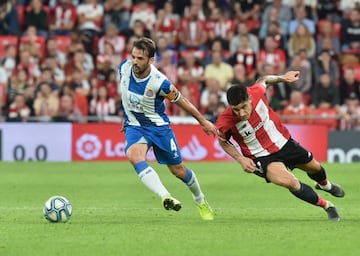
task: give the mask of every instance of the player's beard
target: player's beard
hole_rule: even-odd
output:
[[[145,78],[144,73],[147,71],[149,67],[149,65],[146,65],[142,68],[138,66],[134,65],[133,66],[133,71],[136,77],[140,78],[144,78],[144,76]]]

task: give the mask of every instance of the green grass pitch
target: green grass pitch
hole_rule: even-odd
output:
[[[334,198],[321,191],[319,193],[336,204],[343,219],[339,222],[328,222],[326,213],[321,209],[307,204],[297,199],[284,189],[265,182],[256,176],[243,172],[238,164],[232,162],[224,163],[186,163],[196,172],[208,200],[216,212],[216,219],[210,223],[202,221],[192,200],[191,195],[185,185],[170,174],[166,167],[152,163],[164,183],[173,195],[183,202],[183,207],[180,212],[165,211],[161,205],[161,200],[145,188],[127,162],[67,163],[0,163],[0,256],[27,255],[41,256],[70,255],[78,256],[103,255],[150,256],[173,255],[220,255],[275,255],[327,255],[359,255],[360,251],[359,239],[360,235],[360,171],[359,164],[324,164],[331,180],[344,186],[347,195],[343,198]],[[73,205],[73,216],[68,223],[47,223],[42,214],[42,207],[47,198],[57,194],[67,197]],[[294,170],[295,175],[308,184],[314,184],[301,170]]]

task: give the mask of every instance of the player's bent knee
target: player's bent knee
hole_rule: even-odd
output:
[[[183,164],[180,164],[176,165],[170,165],[168,166],[171,171],[177,178],[182,179],[186,176],[186,169],[184,165]]]

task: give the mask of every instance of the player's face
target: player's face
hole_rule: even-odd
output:
[[[146,51],[141,50],[134,47],[133,48],[131,53],[132,59],[132,65],[133,71],[136,77],[141,78],[143,78],[147,76],[150,72],[150,65],[153,61],[154,58],[149,58]]]
[[[235,106],[231,106],[233,111],[238,118],[242,121],[248,120],[250,117],[252,110],[252,108],[251,99],[248,100],[239,104]]]

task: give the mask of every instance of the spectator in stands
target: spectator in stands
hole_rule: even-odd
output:
[[[319,33],[316,35],[316,39],[317,51],[318,54],[324,50],[325,50],[329,51],[334,53],[333,54],[338,56],[340,52],[340,42],[339,38],[335,33],[335,27],[334,29],[335,24],[329,20],[323,20],[318,22],[319,29]]]
[[[122,57],[123,57],[124,52],[121,53],[121,55],[116,53],[114,47],[111,43],[105,43],[104,46],[104,53],[102,54],[98,54],[96,58],[96,63],[105,61],[103,60],[108,60],[112,68],[116,68],[123,59]],[[98,67],[97,68],[98,70]]]
[[[70,85],[71,89],[83,96],[85,97],[89,96],[91,88],[91,87],[86,75],[83,73],[83,69],[78,69],[80,68],[75,67],[72,72],[69,80],[68,83]],[[82,111],[83,115],[86,115],[84,110],[79,106],[79,109]]]
[[[277,10],[278,12],[278,18],[276,19],[279,23],[281,28],[286,30],[283,31],[284,36],[288,36],[288,24],[292,18],[291,9],[290,7],[284,4],[282,0],[273,0],[271,4],[265,7],[262,17],[262,23],[268,21],[272,19],[274,19],[275,18],[270,16],[275,15],[271,12],[275,12],[272,10]]]
[[[19,94],[16,94],[14,99],[11,103],[7,112],[6,121],[9,122],[27,122],[30,116],[30,112],[31,112],[29,108],[25,103],[25,98],[23,94],[17,93]]]
[[[148,3],[147,1],[143,0],[139,0],[137,4],[134,6],[130,17],[130,20],[129,27],[134,29],[135,21],[140,20],[144,24],[145,24],[147,30],[151,31],[154,27],[156,21],[156,17],[155,10],[154,6]]]
[[[36,116],[35,115],[34,107],[35,96],[34,91],[35,93],[35,86],[29,84],[24,87],[23,94],[25,98],[25,103],[30,110],[30,117]]]
[[[338,8],[338,1],[330,0],[317,0],[317,7],[316,5],[317,11],[317,15],[319,20],[329,19],[330,20],[333,22],[339,22],[341,19],[341,14],[339,9]]]
[[[15,7],[11,1],[1,1],[0,4],[0,35],[18,35],[20,32],[20,27],[18,15],[17,11]]]
[[[323,109],[331,109],[329,108],[336,109],[339,105],[339,90],[334,81],[332,81],[329,74],[325,73],[320,76],[319,82],[316,83],[314,88],[312,92],[312,107]]]
[[[275,111],[280,113],[289,103],[290,95],[293,89],[292,86],[284,82],[280,82],[275,86],[273,86],[267,87],[266,91],[266,95],[268,99],[270,105]],[[261,72],[262,76],[272,75],[276,73],[274,71],[275,69],[275,65],[268,63],[267,63],[262,66]]]
[[[73,95],[69,93],[66,93],[60,96],[60,103],[59,110],[56,116],[54,116],[53,121],[60,122],[84,122],[83,117],[80,111],[76,106],[74,103]]]
[[[219,81],[215,78],[211,78],[206,81],[206,86],[204,89],[201,93],[200,101],[200,105],[202,112],[208,107],[209,103],[209,95],[213,93],[214,93],[219,96],[218,97],[220,102],[227,102],[226,99],[226,92],[222,90]]]
[[[57,84],[56,83],[54,79],[52,70],[50,67],[46,66],[43,69],[42,67],[41,73],[36,83],[35,95],[41,90],[42,84],[47,83],[45,84],[49,85],[51,90],[54,95],[59,95],[60,89],[61,87]]]
[[[267,35],[272,34],[274,34],[270,32],[274,31],[274,28],[271,28],[271,24],[277,23],[277,27],[275,35],[281,35],[282,37],[287,35],[288,27],[288,22],[280,19],[279,20],[280,10],[272,6],[268,6],[265,10],[268,10],[269,14],[266,16],[264,14],[260,29],[259,34],[260,39],[264,39]],[[265,20],[265,17],[269,18]]]
[[[43,66],[48,68],[51,69],[52,75],[55,82],[55,83],[61,87],[64,85],[65,81],[65,73],[63,69],[61,68],[60,67],[55,56],[48,56],[45,60]]]
[[[343,130],[353,130],[360,131],[360,102],[359,98],[354,94],[356,93],[351,93],[347,99],[346,97],[344,104],[340,107],[339,111],[341,119],[340,120],[340,129]]]
[[[233,69],[234,77],[227,86],[227,87],[231,87],[231,86],[240,84],[246,86],[248,86],[252,84],[254,80],[249,78],[246,74],[246,70],[244,66],[240,64],[235,64],[234,66],[233,64]]]
[[[25,19],[25,29],[26,29],[31,26],[35,27],[38,35],[43,37],[46,38],[48,34],[48,22],[50,19],[49,15],[51,14],[44,10],[44,8],[41,0],[31,0],[31,2],[27,11],[26,10]]]
[[[217,51],[221,52],[223,61],[227,63],[230,58],[230,52],[228,46],[226,49],[223,45],[223,44],[222,40],[218,39],[215,39],[208,44],[210,44],[210,48],[205,55],[205,56],[200,59],[204,60],[202,61],[203,65],[207,65],[207,64],[211,63],[211,53],[215,51]]]
[[[221,40],[225,48],[229,48],[230,40],[233,38],[234,34],[235,26],[234,22],[230,19],[225,17],[223,14],[223,10],[220,10],[222,9],[216,7],[212,11],[209,18],[206,22],[206,26],[208,31],[208,40],[213,41],[211,40],[217,39]]]
[[[308,124],[312,123],[311,119],[308,117],[311,115],[311,111],[310,107],[305,104],[303,99],[303,95],[302,92],[295,90],[294,89],[291,93],[289,103],[282,112],[283,122],[289,124]]]
[[[75,27],[77,20],[77,11],[75,6],[73,5],[71,0],[59,0],[53,10],[53,14],[50,20],[51,20],[49,27],[50,34],[53,35],[66,35],[66,36],[70,35],[72,30],[76,28]]]
[[[254,0],[250,1],[231,1],[235,11],[235,18],[238,17],[238,19],[243,21],[248,19],[251,17],[255,16],[255,15],[260,13],[262,1],[258,0]]]
[[[204,74],[205,82],[208,83],[208,81],[207,80],[215,78],[219,81],[220,87],[221,90],[226,91],[229,83],[234,78],[233,69],[231,65],[226,62],[223,61],[222,58],[221,52],[215,51],[216,52],[212,52],[212,62],[209,64],[205,66],[205,70]]]
[[[177,65],[172,62],[173,56],[173,52],[170,50],[165,50],[167,51],[163,52],[161,62],[157,64],[158,69],[165,74],[168,79],[173,83],[171,84],[177,85],[178,83],[178,78]]]
[[[238,64],[243,66],[245,70],[245,76],[246,80],[255,80],[255,79],[257,72],[256,67],[257,69],[257,62],[256,64],[257,59],[256,52],[254,52],[250,46],[249,38],[246,36],[241,36],[240,43],[241,46],[235,54],[230,57],[229,63],[233,65],[233,66]]]
[[[198,86],[199,90],[202,88],[202,84],[204,81],[204,68],[195,56],[189,52],[183,56],[183,60],[181,61],[179,66],[177,70],[179,81],[181,83],[193,82],[194,83]]]
[[[217,92],[209,92],[208,97],[207,104],[206,108],[202,110],[202,111],[204,115],[207,120],[212,121],[216,118],[219,113],[216,111],[218,111],[218,107],[221,102],[219,96]]]
[[[85,117],[87,117],[89,113],[89,109],[87,95],[84,95],[84,92],[80,86],[83,86],[77,82],[75,78],[72,78],[74,79],[63,86],[62,91],[62,95],[65,94],[69,94],[72,96],[73,100],[74,107],[80,110],[82,116],[84,117],[84,122],[88,120],[85,120]]]
[[[289,23],[289,36],[291,36],[297,29],[297,28],[300,24],[304,24],[307,28],[309,31],[311,35],[315,35],[316,30],[315,21],[311,19],[307,18],[307,15],[306,10],[304,5],[300,5],[295,7],[294,8],[295,16]]]
[[[61,51],[58,50],[57,44],[58,44],[54,37],[49,37],[46,42],[46,47],[45,45],[46,50],[46,54],[44,54],[48,57],[50,57],[50,56],[55,58],[57,63],[58,63],[60,68],[63,68],[67,63],[67,57],[65,53]]]
[[[18,69],[16,76],[12,76],[10,79],[9,86],[8,84],[7,91],[7,98],[8,102],[13,102],[15,98],[16,95],[19,94],[23,93],[25,89],[25,87],[29,85],[28,76],[28,75],[25,69],[20,69],[19,71]]]
[[[18,63],[14,71],[15,74],[20,70],[24,69],[27,72],[28,76],[28,82],[33,84],[40,75],[40,70],[38,64],[33,62],[32,57],[29,51],[25,49],[20,52],[20,58]]]
[[[85,52],[84,45],[80,43],[76,45],[75,51],[71,60],[68,64],[66,68],[67,75],[71,73],[72,72],[74,68],[81,70],[82,74],[88,79],[90,78],[95,67],[94,66],[93,58],[92,57],[89,53]]]
[[[175,65],[178,63],[177,56],[177,52],[173,50],[173,48],[170,43],[168,38],[164,36],[160,36],[155,40],[156,42],[156,47],[157,45],[155,52],[155,64],[157,67],[161,66],[162,59],[165,52],[167,53],[171,53],[171,59],[170,59],[172,64]]]
[[[181,19],[178,35],[179,44],[180,44],[178,49],[180,52],[188,49],[193,50],[197,50],[206,51],[208,47],[206,46],[208,38],[205,21],[199,19],[199,13],[200,7],[197,5],[190,5],[189,16]]]
[[[86,0],[77,7],[78,27],[81,32],[84,36],[84,40],[85,48],[88,53],[93,53],[94,51],[93,43],[94,39],[98,36],[101,31],[103,20],[104,12],[104,8],[102,4],[99,4],[97,0]]]
[[[360,101],[360,81],[355,80],[355,72],[353,68],[351,67],[344,67],[343,74],[340,81],[339,85],[340,95],[340,104],[344,104],[346,100],[347,99],[351,97],[349,96],[355,95]]]
[[[264,65],[265,64],[269,64],[273,65],[274,69],[274,73],[272,74],[279,74],[284,73],[286,66],[287,60],[286,55],[283,49],[277,47],[277,45],[273,37],[271,36],[266,36],[264,44],[264,48],[260,49],[260,50],[257,57],[257,72],[262,76],[261,72]]]
[[[330,77],[333,82],[338,83],[339,79],[339,68],[338,64],[334,59],[331,52],[327,50],[323,50],[318,56],[314,63],[314,67],[315,81],[318,81],[321,75],[325,73],[329,74]]]
[[[7,46],[6,44],[6,51],[4,56],[0,56],[0,62],[2,66],[5,69],[7,78],[8,80],[13,72],[13,71],[16,66],[17,51],[16,46],[12,44],[8,44]]]
[[[109,43],[113,45],[116,54],[121,55],[125,48],[126,40],[125,36],[120,35],[117,27],[115,24],[109,23],[105,29],[105,35],[101,36],[98,42],[98,53],[103,55],[105,51],[104,48],[105,43]]]
[[[188,18],[192,15],[191,12],[192,7],[196,7],[195,8],[197,11],[197,15],[199,20],[205,21],[207,18],[205,14],[206,12],[204,7],[204,1],[202,0],[189,0],[191,1],[187,1],[189,3],[185,3],[186,7],[178,10],[183,10],[182,18]]]
[[[38,66],[44,57],[45,57],[46,47],[45,37],[41,36],[38,35],[37,29],[36,27],[31,25],[32,26],[28,26],[25,32],[21,38],[19,47],[20,51],[25,49],[29,51],[32,57],[32,62],[38,64]]]
[[[238,24],[236,28],[237,34],[231,39],[230,44],[230,54],[233,55],[241,48],[241,37],[243,36],[247,36],[249,39],[249,43],[253,52],[257,53],[259,50],[259,41],[256,35],[249,33],[249,32],[245,23],[242,22]]]
[[[359,38],[360,32],[360,11],[356,9],[352,9],[349,14],[349,18],[345,19],[341,25],[341,47],[342,51],[350,51],[356,53],[360,53],[360,42]]]
[[[104,17],[104,28],[106,28],[111,22],[111,24],[115,24],[120,32],[125,31],[129,29],[130,14],[131,14],[130,10],[130,6],[127,6],[126,1],[122,0],[106,0],[104,6],[105,10]]]
[[[139,37],[135,35],[130,35],[132,36],[127,37],[127,39],[124,53],[123,54],[122,59],[127,59],[131,57],[131,50],[135,41],[139,38]]]
[[[140,38],[141,37],[151,37],[151,33],[150,30],[147,29],[145,24],[144,22],[140,20],[136,20],[134,23],[133,27],[129,28],[130,29],[123,34],[127,37],[136,36]]]
[[[40,87],[40,92],[36,95],[35,99],[34,104],[35,115],[39,118],[40,121],[50,121],[53,117],[57,115],[59,106],[59,98],[57,94],[53,94],[50,86],[48,83],[43,83]]]
[[[293,57],[295,53],[301,51],[299,50],[304,50],[306,51],[306,55],[309,60],[313,60],[315,56],[316,48],[316,44],[314,39],[307,27],[302,23],[300,23],[297,27],[295,31],[291,35],[288,42],[288,55],[291,59]]]
[[[163,9],[165,13],[165,17],[169,17],[171,19],[176,21],[176,27],[178,28],[180,24],[180,15],[174,11],[177,11],[175,10],[176,6],[175,5],[176,3],[174,1],[170,0],[165,0],[165,2],[163,6]],[[184,2],[186,2],[185,0]]]
[[[302,61],[300,53],[296,53],[293,57],[289,66],[287,69],[287,71],[295,70],[300,72],[301,75],[298,80],[293,83],[292,82],[291,88],[295,90],[299,91],[302,93],[305,100],[305,103],[309,103],[310,99],[311,99],[312,79],[312,71],[311,66],[306,65],[302,65]]]
[[[161,37],[164,37],[169,43],[170,47],[175,47],[177,39],[177,35],[178,25],[179,21],[170,13],[166,13],[165,9],[159,9],[157,12],[157,19],[154,25],[154,28],[151,33],[152,33],[152,37],[155,41],[156,40]],[[170,5],[172,6],[171,2]]]
[[[90,107],[89,109],[91,114],[97,117],[98,121],[102,122],[106,121],[106,118],[115,114],[116,112],[115,103],[114,99],[108,96],[106,87],[99,87],[95,96],[90,102]]]

